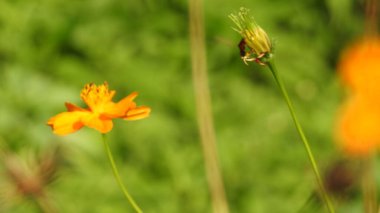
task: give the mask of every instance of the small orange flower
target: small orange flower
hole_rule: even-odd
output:
[[[134,92],[116,103],[112,101],[112,99],[116,92],[113,90],[109,90],[107,82],[98,86],[92,83],[85,86],[80,95],[82,100],[87,104],[88,108],[84,109],[70,103],[65,103],[68,112],[63,112],[49,119],[47,124],[52,127],[54,133],[58,135],[66,135],[79,130],[84,126],[87,126],[93,128],[102,133],[108,133],[113,127],[112,119],[119,118],[127,120],[137,120],[149,116],[151,110],[149,107],[143,106],[137,107],[135,102],[133,100],[137,97],[137,92]]]
[[[338,69],[342,77],[343,82],[355,93],[359,93],[364,96],[366,96],[371,99],[379,99],[380,95],[380,87],[378,81],[380,78],[380,38],[372,38],[370,39],[364,39],[356,43],[346,50],[342,55]]]
[[[379,129],[380,123],[380,109],[375,106],[364,98],[356,96],[358,97],[352,97],[344,107],[342,113],[338,122],[338,127],[337,132],[338,140],[343,150],[347,153],[351,155],[358,156],[365,156],[376,150],[380,143],[380,133]]]

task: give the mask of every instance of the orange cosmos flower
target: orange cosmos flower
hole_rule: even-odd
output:
[[[369,102],[363,97],[352,97],[344,107],[339,121],[338,122],[338,127],[337,132],[339,141],[341,146],[345,152],[351,155],[360,156],[365,156],[376,150],[380,143],[380,133],[379,129],[380,123],[380,109],[376,106]]]
[[[340,62],[338,69],[342,77],[343,82],[355,93],[359,93],[362,95],[374,100],[380,98],[380,87],[378,81],[380,78],[380,38],[368,38],[357,42],[345,51],[342,56]]]
[[[63,112],[49,119],[47,123],[53,130],[56,135],[64,135],[75,132],[85,126],[93,128],[102,133],[108,133],[113,127],[112,119],[119,118],[127,120],[137,120],[149,116],[151,109],[148,107],[143,106],[137,107],[135,102],[133,100],[137,97],[137,92],[134,92],[116,103],[112,101],[112,99],[116,92],[113,90],[109,90],[107,82],[98,86],[92,83],[85,86],[80,95],[82,100],[87,104],[88,108],[84,109],[70,103],[65,103],[68,112]]]

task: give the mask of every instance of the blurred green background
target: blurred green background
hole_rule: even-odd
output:
[[[191,72],[188,20],[188,2],[183,0],[138,1],[104,0],[34,0],[1,0],[0,5],[0,133],[2,146],[27,159],[26,150],[45,150],[53,144],[61,145],[63,162],[58,169],[59,178],[49,186],[49,196],[60,212],[132,212],[113,178],[112,172],[102,146],[100,134],[94,130],[87,128],[65,137],[56,137],[45,123],[52,116],[64,110],[65,100],[83,106],[79,96],[81,88],[88,82],[100,84],[106,81],[117,91],[116,100],[138,90],[137,104],[151,106],[153,111],[148,119],[133,122],[117,121],[109,136],[109,141],[124,182],[133,196],[145,212],[186,213],[211,212],[211,202],[208,190],[197,124]],[[342,48],[363,32],[364,2],[344,0],[296,0],[246,1],[210,0],[204,2],[208,70],[220,162],[231,212],[263,213],[270,212],[294,213],[303,206],[315,187],[313,173],[286,106],[268,70],[258,65],[245,65],[240,59],[237,44],[242,38],[230,28],[234,25],[226,16],[243,6],[249,8],[257,21],[276,42],[276,62],[322,170],[326,169],[340,157],[333,136],[337,110],[343,99],[343,93],[335,69]],[[357,192],[345,200],[337,202],[338,212],[362,212],[361,199]],[[23,200],[4,208],[3,212],[39,212],[39,208],[32,202]],[[6,175],[2,170],[2,181]]]

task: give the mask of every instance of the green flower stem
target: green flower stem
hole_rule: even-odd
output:
[[[376,161],[376,153],[371,153],[371,154],[361,160],[362,166],[363,167],[362,182],[363,197],[364,211],[366,213],[375,213],[377,208],[377,204],[376,181],[375,169]]]
[[[125,196],[129,203],[133,206],[134,210],[138,213],[142,213],[142,211],[131,196],[128,192],[126,188],[122,182],[117,168],[114,161],[113,156],[111,152],[108,144],[106,140],[106,135],[102,133],[102,137],[104,145],[105,150],[109,160],[112,167],[113,172],[114,176],[123,192]]]
[[[272,58],[272,60],[267,63],[269,68],[271,71],[276,82],[280,89],[285,100],[287,104],[297,130],[302,140],[302,141],[307,153],[317,180],[323,199],[330,213],[334,213],[335,211],[333,206],[327,193],[320,175],[318,167],[310,147],[306,137],[293,109],[292,103],[288,95],[284,85],[282,81],[277,72],[277,71]]]

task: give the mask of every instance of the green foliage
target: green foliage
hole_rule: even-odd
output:
[[[85,83],[91,82],[100,83],[107,81],[119,99],[133,91],[138,91],[137,103],[150,106],[153,110],[149,119],[133,122],[117,121],[109,137],[110,145],[127,188],[145,212],[192,212],[211,212],[211,201],[207,186],[195,112],[191,73],[187,2],[170,0],[156,1],[81,0],[71,1],[60,0],[12,1],[0,1],[0,137],[14,152],[37,147],[42,149],[52,143],[59,143],[66,148],[65,157],[71,166],[63,166],[58,181],[50,187],[50,193],[60,212],[125,212],[129,208],[115,182],[102,147],[100,134],[91,129],[85,128],[79,132],[65,137],[56,137],[45,124],[50,117],[64,110],[64,101],[84,106],[78,94]],[[239,1],[213,0],[204,2],[208,66],[219,155],[231,212],[295,212],[302,207],[316,186],[307,158],[283,100],[268,70],[256,65],[247,66],[242,63],[236,46],[241,37],[231,29],[233,24],[226,16],[243,6],[250,8],[258,24],[276,40],[276,62],[316,156],[324,169],[337,155],[333,135],[336,110],[340,102],[341,92],[335,72],[335,67],[341,48],[361,33],[363,13],[354,10],[351,1],[313,0]],[[26,203],[9,208],[8,212],[39,212],[35,204]],[[346,209],[361,209],[358,197],[354,202],[338,204],[339,212],[350,212]]]

